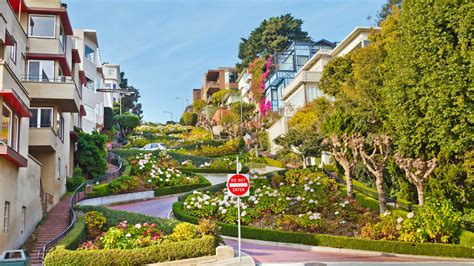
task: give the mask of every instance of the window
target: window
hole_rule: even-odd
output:
[[[113,84],[109,83],[105,82],[107,83],[104,83],[105,88],[109,89],[113,86],[110,86]]]
[[[64,52],[66,48],[67,36],[61,23],[60,28],[60,39],[59,39],[61,46],[63,50]]]
[[[18,116],[5,104],[3,104],[1,112],[0,136],[0,142],[11,147],[13,150],[18,151],[19,149],[19,130],[20,120]]]
[[[86,113],[85,119],[90,120],[88,121],[94,122],[95,120],[94,121],[95,113],[94,108],[88,105],[84,105],[84,106]]]
[[[11,134],[12,130],[12,111],[4,104],[2,108],[2,117],[0,129],[0,142],[2,142],[6,145],[11,146],[11,142],[12,138]]]
[[[64,119],[60,113],[58,111],[57,116],[57,126],[56,128],[58,137],[63,141],[64,139]]]
[[[90,91],[95,92],[95,85],[94,80],[90,79],[91,78],[86,77],[86,86]]]
[[[26,226],[26,207],[24,206],[22,206],[21,219],[20,228],[21,234],[23,234],[25,230]]]
[[[108,69],[108,75],[111,76],[115,76],[116,74],[115,73],[115,69]]]
[[[13,40],[13,44],[10,47],[10,58],[14,64],[16,64],[17,56],[17,44],[15,40]]]
[[[100,103],[96,103],[96,109],[95,107],[96,115],[101,116],[102,114],[101,109],[102,111],[102,107]]]
[[[61,158],[58,157],[57,164],[57,179],[60,180],[61,176]]]
[[[55,38],[55,32],[56,18],[55,16],[35,15],[30,15],[29,22],[29,33],[28,33],[30,37]]]
[[[54,61],[50,60],[29,60],[28,63],[28,80],[38,81],[42,81],[47,82],[51,80],[54,80]]]
[[[10,202],[6,201],[5,200],[4,211],[3,227],[3,231],[6,232],[8,232],[9,223],[10,209]]]
[[[87,58],[90,62],[95,63],[95,53],[94,49],[93,49],[87,45],[85,45],[85,58]]]
[[[52,127],[53,115],[53,108],[49,107],[45,108],[31,108],[32,117],[30,119],[30,127],[33,128],[50,128]]]
[[[313,86],[311,86],[306,88],[306,92],[307,102],[310,102],[315,99],[323,96],[323,95],[322,91],[317,88]]]

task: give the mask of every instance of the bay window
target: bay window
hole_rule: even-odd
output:
[[[33,128],[50,128],[52,127],[53,115],[53,108],[49,107],[45,107],[47,108],[31,108],[30,110],[32,115],[30,119],[30,127]]]
[[[55,38],[56,34],[55,35],[56,27],[56,16],[52,15],[30,15],[29,20],[29,27],[28,36],[32,37],[49,38]]]
[[[47,82],[51,80],[54,80],[54,61],[50,60],[29,60],[28,63],[28,80],[37,81],[42,81]]]
[[[20,120],[18,116],[5,104],[2,105],[0,132],[0,143],[10,146],[13,150],[18,151],[19,145],[19,126]]]

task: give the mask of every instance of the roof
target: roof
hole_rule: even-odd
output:
[[[84,34],[84,38],[85,37],[91,40],[99,47],[98,38],[97,39],[97,34],[96,30],[92,29],[83,29]]]
[[[332,56],[334,56],[338,54],[349,44],[358,36],[362,33],[369,33],[374,30],[378,31],[381,29],[378,27],[357,27],[347,36],[334,48],[330,54]]]

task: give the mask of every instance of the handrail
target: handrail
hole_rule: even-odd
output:
[[[38,258],[43,262],[49,249],[54,245],[68,233],[75,225],[77,220],[76,215],[74,210],[74,206],[81,200],[79,193],[81,193],[82,189],[86,187],[87,185],[100,183],[101,181],[106,180],[110,177],[116,178],[122,174],[123,170],[123,166],[124,168],[123,162],[120,156],[109,151],[108,161],[113,162],[113,160],[117,160],[118,168],[115,170],[106,174],[90,180],[83,182],[74,192],[69,201],[69,205],[70,219],[71,221],[69,225],[62,233],[52,240],[43,246],[43,247],[38,253]]]

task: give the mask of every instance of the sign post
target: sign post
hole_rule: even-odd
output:
[[[241,169],[241,165],[237,157],[237,173],[228,175],[227,188],[230,194],[237,197],[238,213],[238,241],[239,259],[240,262],[241,258],[241,214],[240,210],[241,200],[240,198],[243,196],[248,196],[250,186],[249,179],[247,175],[239,174]]]

